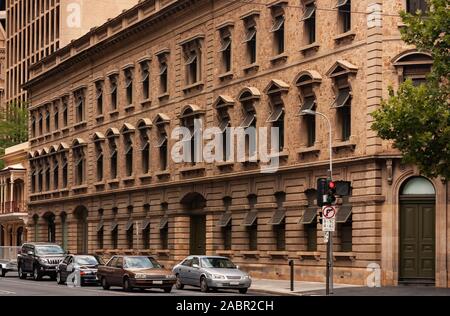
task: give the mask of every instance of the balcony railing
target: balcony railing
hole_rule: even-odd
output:
[[[7,201],[0,205],[0,214],[15,213],[25,212],[24,203],[23,201],[15,201],[9,202],[11,201]]]

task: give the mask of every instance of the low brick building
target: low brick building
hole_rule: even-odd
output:
[[[389,84],[395,87],[407,77],[421,83],[432,63],[430,56],[407,47],[400,39],[398,11],[406,7],[405,1],[330,1],[226,1],[182,0],[178,1],[146,0],[31,66],[27,90],[30,97],[30,181],[29,222],[30,240],[58,241],[72,253],[150,253],[167,264],[173,264],[190,254],[216,254],[228,256],[256,277],[287,278],[289,273],[288,259],[296,259],[296,275],[300,280],[323,281],[325,277],[325,247],[315,199],[316,180],[328,174],[328,127],[323,117],[303,115],[303,110],[318,110],[330,119],[333,130],[334,179],[351,181],[353,189],[351,197],[339,199],[338,225],[335,240],[335,282],[362,284],[380,267],[382,284],[389,285],[420,280],[444,287],[450,286],[448,256],[450,243],[446,236],[449,228],[449,189],[445,179],[424,179],[415,167],[402,164],[400,154],[371,130],[372,119],[370,115],[387,95]],[[280,132],[276,152],[271,157],[279,157],[280,165],[276,173],[264,172],[264,159],[254,160],[251,136],[245,143],[246,160],[238,161],[175,163],[171,154],[177,140],[172,137],[172,130],[181,126],[197,133],[194,120],[200,120],[205,127],[217,127],[224,140],[222,146],[230,148],[226,127],[277,127]],[[189,155],[198,156],[201,148],[196,146]],[[195,144],[197,134],[188,141]]]

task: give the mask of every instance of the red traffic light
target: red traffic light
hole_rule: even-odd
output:
[[[328,185],[330,189],[335,189],[336,187],[336,186],[335,182],[331,181],[330,181]]]

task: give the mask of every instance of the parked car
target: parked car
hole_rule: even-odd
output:
[[[111,286],[120,286],[126,291],[130,291],[135,288],[145,289],[154,288],[158,288],[163,289],[165,293],[170,293],[176,281],[176,278],[169,269],[168,271],[152,257],[142,256],[113,256],[108,262],[107,264],[98,268],[97,274],[102,286],[106,291]]]
[[[80,285],[98,284],[97,271],[99,265],[103,265],[104,263],[100,257],[92,255],[76,255],[68,254],[64,259],[56,268],[56,280],[58,284],[62,284],[67,282],[69,277],[73,275],[71,282],[75,282],[75,277],[79,278]]]
[[[65,258],[65,252],[58,244],[50,243],[35,243],[27,243],[23,244],[17,258],[18,272],[20,278],[25,280],[29,273],[32,275],[34,280],[41,280],[43,276],[47,275],[54,279],[56,278],[56,268],[60,262]]]
[[[251,277],[246,273],[240,270],[229,258],[216,256],[189,256],[173,268],[173,273],[177,276],[176,289],[183,289],[184,285],[188,285],[200,287],[203,292],[207,292],[211,289],[237,289],[242,294],[247,293],[248,289],[251,285]]]
[[[5,277],[6,273],[13,271],[17,271],[17,255],[20,251],[21,247],[11,246],[1,246],[0,249],[0,277]]]

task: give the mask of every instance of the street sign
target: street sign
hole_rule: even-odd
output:
[[[322,227],[322,231],[327,232],[334,232],[336,224],[335,217],[334,217],[330,219],[326,218],[323,219]]]
[[[322,212],[325,219],[330,219],[335,218],[336,214],[336,208],[333,206],[323,206],[322,208]]]

